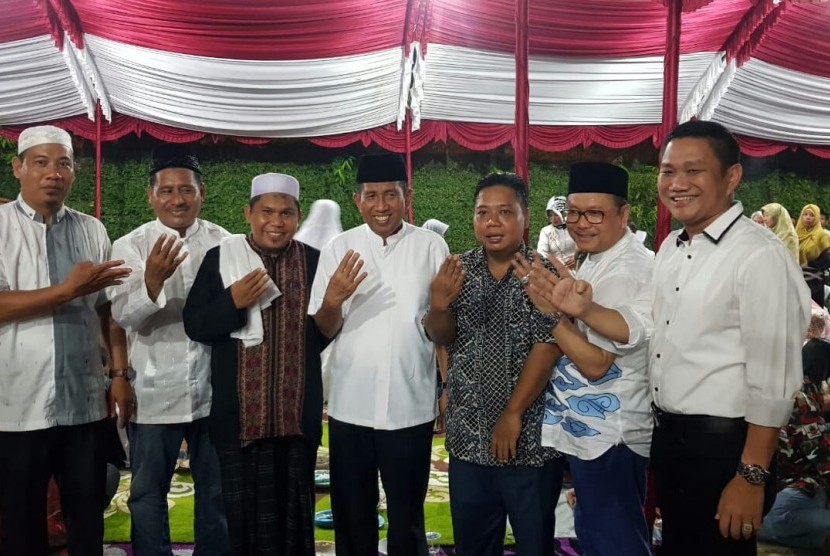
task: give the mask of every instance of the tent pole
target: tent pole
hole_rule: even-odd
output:
[[[412,151],[411,146],[411,118],[410,111],[407,107],[405,117],[405,157],[408,187],[407,189],[409,197],[407,204],[407,219],[409,224],[413,224],[413,204],[414,196],[412,174],[412,166],[411,155]]]
[[[101,126],[102,114],[100,101],[97,100],[95,114],[96,128],[95,151],[95,188],[94,211],[94,216],[99,220],[101,216],[101,202],[102,198],[101,191],[101,178],[102,156],[101,141],[102,143],[102,131]]]
[[[664,73],[662,113],[662,120],[659,132],[659,143],[662,147],[665,136],[677,125],[678,85],[681,27],[683,0],[669,0],[668,5],[666,41],[664,64]],[[671,230],[671,215],[663,203],[658,200],[657,211],[657,220],[654,246],[657,251],[662,242]]]
[[[515,134],[513,141],[514,155],[514,171],[529,184],[528,160],[529,156],[528,146],[529,140],[529,86],[528,67],[529,45],[529,0],[516,0],[515,29],[515,120],[514,124]],[[524,242],[528,241],[529,228],[524,228]],[[529,227],[530,220],[528,214],[528,220],[526,224]]]

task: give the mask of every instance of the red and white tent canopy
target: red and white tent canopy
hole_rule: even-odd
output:
[[[282,137],[307,137],[320,144],[338,147],[358,140],[401,152],[449,138],[472,149],[488,149],[517,139],[517,103],[527,103],[529,145],[542,149],[559,151],[594,142],[622,148],[647,140],[659,141],[663,111],[664,71],[669,13],[682,6],[679,64],[667,73],[677,75],[677,118],[705,117],[720,121],[740,135],[743,149],[752,155],[772,154],[796,144],[819,156],[830,157],[830,3],[789,0],[559,0],[97,0],[3,0],[0,33],[0,133],[14,138],[25,124],[55,120],[81,136],[111,140],[129,133],[147,133],[171,141],[197,140],[207,134],[231,135],[252,142]],[[517,62],[527,66],[528,98],[517,95]],[[398,132],[410,113],[411,133]],[[526,6],[528,26],[522,28],[521,5]]]

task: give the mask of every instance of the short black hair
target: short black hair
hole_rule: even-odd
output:
[[[204,185],[203,178],[201,174],[189,168],[181,168],[190,171],[193,177],[194,181],[198,187],[202,187]],[[148,185],[149,188],[154,188],[157,184],[157,176],[158,172],[154,172],[149,176]]]
[[[262,196],[271,193],[262,193],[264,194],[257,195],[251,198],[248,203],[249,208],[252,209],[262,197]],[[294,202],[295,207],[299,215],[301,212],[299,201],[294,197],[286,193],[279,193],[277,194],[285,195],[291,198]]]
[[[677,126],[667,135],[661,150],[661,157],[666,147],[672,140],[684,138],[697,138],[706,140],[721,164],[722,172],[734,165],[740,163],[740,149],[737,141],[733,134],[724,126],[716,122],[704,120],[696,120],[683,123]]]
[[[477,183],[474,194],[474,202],[478,199],[480,192],[484,189],[495,186],[504,186],[514,190],[514,192],[523,210],[527,210],[529,205],[528,202],[528,186],[525,180],[516,174],[511,172],[493,172],[488,174]]]

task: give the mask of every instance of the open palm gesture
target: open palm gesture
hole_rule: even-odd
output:
[[[592,286],[584,280],[577,280],[564,263],[555,258],[549,259],[559,276],[547,269],[541,261],[541,256],[534,252],[534,260],[532,264],[519,253],[513,263],[514,273],[519,280],[529,277],[526,281],[525,288],[532,301],[540,311],[547,313],[560,311],[571,317],[579,318],[591,305],[593,301]]]

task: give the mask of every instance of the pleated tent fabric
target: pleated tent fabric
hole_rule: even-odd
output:
[[[341,146],[358,141],[402,153],[434,141],[454,140],[472,150],[490,149],[515,140],[515,2],[506,0],[245,0],[131,0],[6,0],[0,24],[0,135],[14,139],[24,126],[51,120],[86,138],[96,137],[95,117],[102,118],[101,139],[146,133],[170,141],[194,141],[212,133],[254,143],[274,138],[306,137],[324,146]],[[796,145],[820,157],[830,155],[830,2],[786,0],[684,0],[678,78],[678,118],[704,117],[722,122],[738,134],[744,152],[767,156]],[[617,149],[660,138],[667,7],[671,0],[529,0],[529,144],[542,150],[557,151],[597,143]],[[411,137],[401,133],[408,112],[412,119]]]

